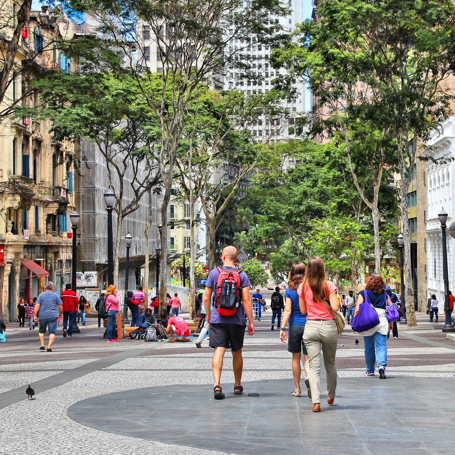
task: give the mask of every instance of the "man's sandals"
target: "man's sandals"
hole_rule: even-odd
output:
[[[216,385],[213,390],[214,390],[214,399],[217,400],[221,400],[225,398],[225,395],[222,391],[222,389],[220,385]]]

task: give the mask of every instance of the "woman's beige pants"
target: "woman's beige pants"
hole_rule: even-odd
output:
[[[306,324],[303,338],[309,357],[309,379],[313,404],[320,403],[320,381],[321,359],[321,347],[324,358],[324,364],[326,371],[328,398],[335,399],[337,380],[337,373],[335,365],[335,361],[338,338],[338,334],[335,320],[319,321],[308,320]]]

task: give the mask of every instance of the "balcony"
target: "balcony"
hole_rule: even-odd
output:
[[[69,204],[68,193],[68,189],[63,187],[57,186],[53,187],[49,187],[49,189],[48,193],[52,201],[60,203],[65,205]]]

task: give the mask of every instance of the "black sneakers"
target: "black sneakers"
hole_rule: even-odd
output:
[[[386,379],[385,370],[385,368],[381,368],[383,367],[379,368],[379,379]]]
[[[63,337],[66,337],[67,335],[67,331],[65,330],[63,330]]]

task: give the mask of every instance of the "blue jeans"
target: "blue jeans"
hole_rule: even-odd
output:
[[[76,313],[75,311],[69,312],[64,311],[66,312],[63,312],[63,330],[67,330],[68,334],[68,336],[72,336],[73,331],[73,327],[75,319]],[[69,319],[69,323],[68,325],[68,321]],[[68,331],[67,329],[68,326]]]
[[[108,329],[108,340],[110,340],[114,339],[115,328],[117,320],[117,315],[118,311],[109,310],[108,313],[109,322]]]
[[[141,319],[140,310],[138,306],[137,306],[133,309],[132,314],[131,327],[140,327],[141,325]]]
[[[86,314],[84,311],[82,314],[82,324],[85,325],[86,319]]]
[[[375,362],[377,362],[378,368],[385,368],[387,365],[387,336],[376,332],[375,334],[370,336],[364,337],[364,347],[365,353],[366,367],[368,371],[375,371]]]
[[[281,318],[282,314],[281,310],[273,310],[272,321],[272,328],[274,325],[276,317],[278,318],[277,325],[277,327],[280,327],[281,323]]]
[[[179,308],[172,308],[172,315],[174,316],[178,316]]]
[[[58,318],[56,316],[55,318],[51,318],[39,319],[39,333],[44,334],[46,333],[46,329],[48,329],[48,334],[51,335],[51,334],[56,335],[57,333],[57,322]]]
[[[354,318],[355,307],[352,307],[347,309],[347,314],[346,318],[348,323],[352,322],[353,316]]]

